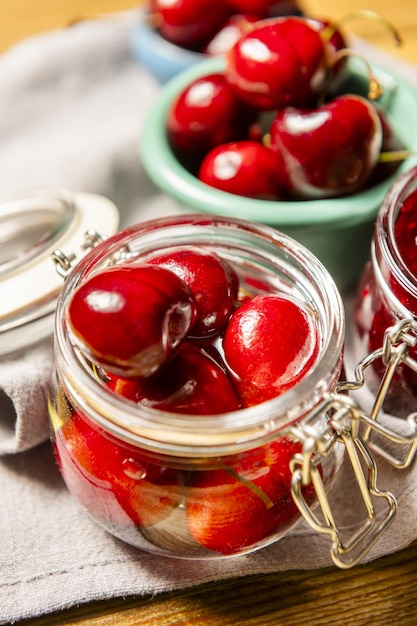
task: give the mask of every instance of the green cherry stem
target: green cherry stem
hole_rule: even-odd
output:
[[[267,509],[272,508],[274,504],[267,494],[259,487],[251,481],[246,479],[239,474],[232,468],[228,467],[226,470],[229,474],[239,482],[244,485],[248,488],[263,501]]]
[[[416,154],[416,152],[411,150],[403,149],[404,150],[391,151],[381,152],[379,158],[379,163],[386,163],[398,161],[402,161],[406,159],[411,156]]]
[[[373,72],[371,65],[365,57],[357,51],[349,48],[345,48],[337,51],[333,56],[331,64],[330,69],[334,67],[340,60],[347,56],[350,56],[358,58],[364,63],[367,69],[368,75],[368,98],[371,100],[376,100],[382,96],[383,90],[380,83]]]
[[[331,82],[330,78],[333,69],[336,65],[339,62],[344,58],[350,56],[358,58],[364,63],[367,69],[368,79],[368,98],[371,100],[376,100],[382,96],[383,90],[380,83],[374,74],[371,65],[365,57],[356,50],[348,48],[343,48],[334,53],[327,69],[328,75],[328,79],[318,99],[317,106],[321,106],[325,102],[329,86]]]

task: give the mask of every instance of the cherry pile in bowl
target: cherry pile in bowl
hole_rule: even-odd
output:
[[[243,0],[175,0],[168,2],[164,0],[151,0],[148,4],[148,20],[167,41],[183,48],[211,55],[224,54],[250,26],[261,19],[287,13],[298,13],[297,5],[295,0]]]
[[[124,403],[134,403],[139,412],[144,407],[175,414],[185,414],[195,421],[209,415],[213,419],[266,401],[292,388],[313,368],[319,357],[322,341],[315,313],[305,303],[261,280],[241,279],[227,260],[204,246],[184,245],[148,256],[144,262],[136,258],[100,269],[77,287],[67,304],[67,322],[73,342],[92,366],[92,376],[97,376],[97,383]],[[157,458],[108,432],[71,404],[62,387],[58,393],[58,424],[55,428],[54,444],[60,469],[68,486],[93,517],[119,537],[140,547],[139,536],[163,551],[167,535],[175,538],[175,552],[204,556],[205,552],[223,555],[240,554],[270,542],[285,533],[301,517],[291,494],[290,459],[302,450],[300,442],[281,436],[225,461],[220,459],[192,468]],[[302,487],[305,500],[310,504],[316,499],[312,484]],[[135,534],[133,539],[129,532],[133,525]]]
[[[166,121],[167,137],[176,158],[205,184],[226,192],[247,197],[270,200],[307,200],[347,196],[384,180],[393,173],[407,155],[402,142],[396,135],[388,113],[377,101],[381,95],[380,86],[366,61],[361,59],[367,68],[368,84],[358,86],[358,92],[338,92],[338,86],[346,69],[348,57],[356,54],[347,46],[343,35],[338,28],[327,21],[304,17],[286,16],[258,21],[238,39],[226,56],[224,72],[218,72],[197,78],[184,88],[170,106]]]

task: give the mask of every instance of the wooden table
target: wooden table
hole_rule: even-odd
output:
[[[222,626],[249,625],[272,626],[373,625],[411,626],[417,622],[417,541],[403,551],[347,571],[332,568],[307,572],[292,572],[253,576],[207,584],[180,592],[165,594],[152,598],[137,597],[93,603],[60,613],[26,621],[26,626],[62,626],[72,624],[96,626],[165,626],[179,624]],[[28,0],[4,0],[0,4],[0,53],[25,36],[65,26],[76,20],[112,11],[134,8],[137,4],[128,0]],[[300,5],[307,13],[336,18],[355,10],[364,8],[378,12],[396,25],[402,33],[405,43],[401,48],[396,48],[388,30],[377,20],[354,20],[349,23],[349,29],[400,58],[417,64],[417,27],[416,0],[304,0]]]
[[[120,599],[90,604],[64,612],[24,622],[24,626],[67,626],[75,624],[79,626],[239,626],[244,625],[271,626],[412,626],[417,623],[417,604],[416,593],[417,571],[417,541],[405,551],[377,560],[371,564],[344,571],[331,568],[323,570],[252,576],[207,584],[184,591],[160,595],[154,598],[138,598]]]

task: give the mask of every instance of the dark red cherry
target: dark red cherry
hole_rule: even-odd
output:
[[[207,415],[218,414],[238,410],[240,405],[237,393],[231,381],[217,361],[212,358],[205,350],[196,343],[184,340],[170,362],[158,373],[152,377],[136,379],[111,378],[109,385],[115,392],[135,402],[152,408],[180,414]]]
[[[340,50],[347,48],[348,44],[345,36],[337,25],[333,22],[327,19],[309,16],[307,19],[308,23],[317,30],[321,34],[323,39],[328,45],[331,56]]]
[[[220,332],[226,324],[234,309],[234,302],[237,296],[238,280],[233,268],[216,254],[208,250],[189,246],[168,252],[149,259],[149,263],[163,267],[178,275],[190,289],[195,299],[197,310],[197,315],[195,321],[189,331],[189,336],[198,337],[206,337]]]
[[[151,265],[140,265],[127,264],[110,267],[92,276],[79,286],[72,296],[67,309],[68,324],[75,340],[86,355],[109,371],[130,375],[149,376],[160,368],[174,352],[193,324],[196,314],[196,306],[195,301],[189,289],[179,277],[164,268]]]
[[[415,284],[417,281],[417,190],[414,190],[403,200],[395,222],[394,230],[396,247],[407,271],[411,274],[411,279]],[[414,313],[417,311],[417,303],[411,298],[405,303],[408,309]],[[397,296],[404,300],[401,296],[403,294],[397,293]]]
[[[211,186],[226,192],[247,197],[273,200],[282,199],[288,195],[284,182],[280,180],[280,173],[282,169],[278,162],[280,156],[257,141],[245,141],[228,143],[214,148],[207,154],[202,163],[199,172],[199,177],[201,181]]]
[[[193,49],[199,49],[212,35],[228,17],[230,10],[224,3],[211,0],[151,0],[149,8],[152,18],[157,25],[159,32],[169,41],[180,46]]]
[[[181,484],[181,472],[152,463],[138,451],[112,439],[108,435],[91,424],[80,414],[74,413],[56,433],[55,444],[61,471],[68,486],[88,512],[108,522],[122,526],[128,523],[126,513],[137,526],[149,526],[159,522],[171,513],[180,504]]]
[[[259,20],[259,16],[252,13],[247,13],[245,14],[235,14],[229,17],[226,21],[213,36],[203,50],[203,52],[212,56],[216,56],[227,53],[238,40],[241,36],[250,30],[255,23]]]
[[[260,17],[264,18],[268,16],[271,10],[276,9],[281,5],[288,4],[286,0],[226,0],[226,3],[233,11],[241,13],[256,13]]]
[[[279,109],[288,105],[299,106],[313,106],[325,83],[328,59],[325,45],[317,29],[311,26],[306,19],[295,17],[282,17],[259,21],[251,31],[241,37],[228,55],[225,72],[226,78],[239,97],[256,107],[263,109]]]
[[[375,101],[373,104],[380,119],[382,130],[382,138],[381,153],[378,162],[367,183],[368,187],[379,183],[391,176],[393,176],[403,161],[404,156],[400,153],[406,149],[404,144],[395,131],[388,112],[377,103]],[[399,159],[390,159],[395,153],[399,153]]]
[[[184,89],[172,105],[167,115],[167,134],[171,145],[177,152],[202,157],[212,148],[220,144],[241,139],[247,136],[250,123],[255,117],[255,113],[242,103],[228,83],[223,74],[210,74],[194,81]]]
[[[382,140],[381,123],[373,104],[360,96],[352,95],[343,95],[313,110],[304,110],[290,107],[278,113],[271,126],[270,133],[272,149],[279,152],[284,163],[293,193],[298,197],[307,199],[333,197],[349,194],[360,189],[364,186],[374,169],[379,157]]]
[[[224,468],[193,473],[191,477],[190,494],[186,505],[187,525],[190,533],[199,544],[223,554],[232,554],[261,541],[273,533],[282,532],[289,524],[299,517],[299,512],[291,495],[291,483],[292,475],[289,464],[292,457],[302,451],[301,444],[285,439],[273,442],[263,449],[255,451],[246,457],[232,469]],[[307,502],[312,503],[315,498],[314,487],[310,484],[303,488],[303,494]]]
[[[255,296],[243,304],[233,315],[226,329],[223,341],[223,346],[225,361],[236,378],[236,384],[244,406],[250,406],[278,396],[298,383],[312,367],[319,353],[319,344],[317,326],[313,313],[300,304],[289,298],[278,295],[268,294]]]

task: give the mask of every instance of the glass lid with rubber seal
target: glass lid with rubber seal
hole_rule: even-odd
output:
[[[75,260],[79,259],[86,251],[85,233],[92,229],[104,236],[112,235],[118,229],[119,217],[117,209],[111,201],[99,195],[86,193],[72,193],[64,190],[40,189],[21,194],[17,194],[0,200],[0,356],[28,346],[52,334],[56,298],[62,286],[62,277],[56,271],[52,258],[55,249],[63,250]]]

